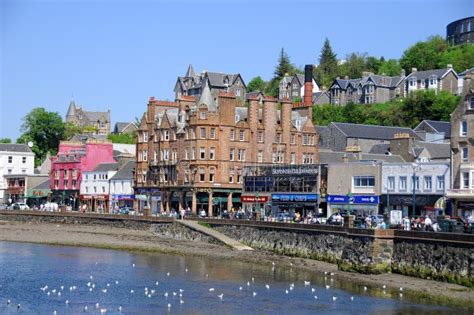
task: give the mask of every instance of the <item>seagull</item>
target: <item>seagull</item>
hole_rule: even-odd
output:
[[[403,292],[403,287],[400,287],[399,291],[402,292]]]
[[[60,287],[62,291],[63,289],[64,291],[64,286],[63,285]]]
[[[69,290],[72,291],[73,289],[73,287],[70,287]]]
[[[218,295],[219,299],[222,300],[223,299],[223,295],[225,294],[221,293],[222,294]]]
[[[103,289],[101,290],[103,293],[107,293],[107,289]]]
[[[383,285],[382,288],[385,289],[386,287],[386,285]]]
[[[292,291],[294,287],[290,286],[290,291]]]
[[[95,288],[95,284],[92,284],[92,288]]]
[[[152,294],[154,294],[156,292],[153,288],[150,292]]]
[[[119,284],[119,281],[117,280],[116,279],[115,284]]]
[[[61,296],[61,292],[58,292],[58,297]]]
[[[132,267],[135,267],[136,266],[134,262],[132,265]]]
[[[168,296],[168,292],[167,293],[166,291],[164,295],[166,299]]]
[[[50,292],[48,290],[47,295],[50,296]]]
[[[118,312],[122,312],[122,307],[120,305],[118,308]]]
[[[53,312],[53,315],[56,315],[57,313],[57,311],[55,309]]]
[[[365,285],[364,287],[364,291],[367,291],[367,287]]]
[[[272,266],[275,266],[275,262],[272,262]]]
[[[89,291],[92,292],[92,288],[89,288]]]
[[[310,284],[310,281],[304,281],[304,285],[307,286],[311,285]]]
[[[254,282],[254,277],[251,278],[252,282]]]
[[[334,295],[332,298],[333,301],[336,301],[337,299],[336,295],[335,297]]]
[[[317,294],[316,296],[315,294],[314,299],[318,299]]]
[[[210,277],[208,276],[210,275],[206,274],[206,278]]]
[[[328,275],[328,272],[326,271],[323,273],[326,275]]]
[[[169,310],[171,308],[171,304],[169,302],[167,306],[168,308]]]
[[[183,289],[179,289],[179,292],[182,293],[185,291]]]
[[[186,274],[188,271],[187,267],[185,270]]]
[[[147,295],[149,299],[150,298],[153,296],[150,294]]]
[[[331,288],[329,287],[331,286],[327,285],[325,286],[327,290]]]
[[[178,294],[175,292],[173,292],[173,296],[176,296]]]
[[[266,286],[265,286],[268,291],[270,288],[270,287],[267,283]]]
[[[184,302],[181,298],[180,303],[180,304],[184,304]]]
[[[209,292],[213,292],[214,290],[214,288],[211,288],[210,287]]]
[[[49,287],[47,285],[41,288],[39,288],[43,291],[44,291]]]
[[[101,314],[105,314],[107,311],[107,309],[101,309],[100,312]]]
[[[170,272],[167,272],[167,276],[170,276]]]
[[[108,287],[110,287],[110,284],[108,283],[105,285]]]
[[[21,306],[20,302],[18,305],[17,303],[17,308],[18,310]]]
[[[333,276],[335,275],[334,272],[331,272],[330,275]]]
[[[88,282],[87,285],[89,288],[91,286],[91,282]]]
[[[130,293],[133,294],[134,292],[133,288],[131,291],[130,289]]]
[[[97,307],[97,310],[100,306],[98,302],[95,304],[96,309]]]
[[[287,290],[285,290],[285,294],[288,294],[290,292]]]
[[[350,299],[352,300],[350,301],[354,301],[354,297],[352,295]]]
[[[247,282],[247,286],[250,286],[250,282]]]
[[[7,305],[8,305],[12,302],[11,301],[9,298],[7,301]]]
[[[89,278],[92,280],[93,278],[92,274]]]
[[[313,294],[315,291],[315,289],[313,288],[311,290]]]
[[[158,286],[159,284],[158,280],[157,282],[156,280],[155,285]]]
[[[53,289],[51,292],[54,294],[55,292],[56,294],[56,289]]]
[[[239,290],[239,291],[243,291],[241,290],[243,289],[240,285]]]
[[[69,300],[67,300],[66,299],[65,304],[69,304]]]
[[[294,263],[290,262],[290,266],[293,266],[293,264]]]
[[[83,308],[84,312],[87,312],[88,308],[87,306],[84,306],[84,310]]]
[[[403,293],[401,293],[399,295],[401,299],[403,297]]]
[[[253,296],[254,298],[257,294],[257,292],[253,292]]]

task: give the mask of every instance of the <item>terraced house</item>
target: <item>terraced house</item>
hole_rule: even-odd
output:
[[[216,215],[222,210],[240,207],[240,194],[242,185],[244,166],[258,163],[295,164],[312,164],[318,160],[317,139],[317,131],[311,120],[311,101],[305,106],[294,108],[291,101],[283,101],[279,110],[276,98],[249,97],[249,107],[241,106],[241,101],[235,93],[220,92],[215,99],[209,86],[205,86],[198,98],[187,95],[181,95],[173,102],[162,102],[151,98],[137,132],[137,160],[135,174],[135,192],[139,210],[143,211],[149,209],[153,212],[171,211],[189,207],[194,214],[201,209],[207,211],[208,215]]]
[[[405,93],[407,94],[411,92],[422,90],[434,90],[437,94],[441,91],[445,91],[449,92],[453,94],[458,94],[458,75],[449,63],[446,68],[442,69],[438,69],[422,71],[417,71],[417,68],[413,68],[410,74],[406,77],[405,82]]]

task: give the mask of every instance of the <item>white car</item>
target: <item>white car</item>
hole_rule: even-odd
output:
[[[13,205],[13,209],[20,210],[30,210],[30,207],[25,203],[18,202]]]

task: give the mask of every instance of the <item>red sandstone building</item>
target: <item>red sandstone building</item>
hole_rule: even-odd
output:
[[[180,96],[173,102],[163,102],[150,98],[146,112],[137,131],[137,150],[135,176],[135,192],[139,210],[150,208],[153,213],[190,208],[194,214],[201,209],[207,211],[209,216],[219,214],[222,210],[240,206],[244,166],[258,164],[312,164],[318,161],[317,130],[312,121],[312,102],[310,93],[302,104],[295,105],[288,100],[284,100],[279,104],[275,98],[250,98],[247,106],[232,93],[220,92],[215,98],[206,85],[199,96]],[[311,66],[306,67],[308,80],[304,87],[311,93],[312,88]]]
[[[63,141],[60,143],[57,155],[51,158],[50,187],[52,191],[52,200],[57,202],[61,205],[65,205],[71,207],[71,209],[78,209],[80,198],[81,175],[84,172],[93,170],[98,163],[115,163],[113,156],[113,150],[112,143],[107,141],[87,140],[85,143],[77,142]]]

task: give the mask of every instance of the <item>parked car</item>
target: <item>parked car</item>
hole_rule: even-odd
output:
[[[129,207],[124,207],[119,209],[119,214],[125,215],[129,215],[132,211],[133,213],[133,209]]]
[[[18,202],[13,204],[13,209],[16,210],[30,210],[30,208],[26,203]]]

